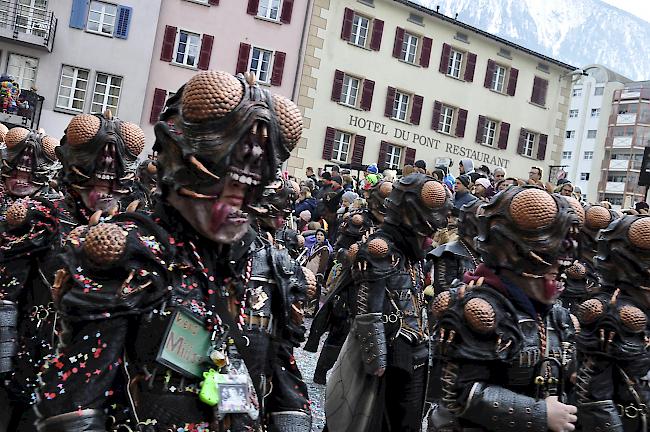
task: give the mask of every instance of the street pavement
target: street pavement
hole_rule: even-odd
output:
[[[313,353],[305,351],[301,348],[297,348],[294,353],[297,364],[302,374],[304,382],[307,384],[311,404],[313,420],[312,421],[312,432],[321,432],[325,423],[324,402],[325,404],[325,386],[313,383],[313,375],[316,365],[319,353]],[[309,331],[312,320],[306,318],[305,325]],[[319,351],[325,338],[325,335],[321,340]]]

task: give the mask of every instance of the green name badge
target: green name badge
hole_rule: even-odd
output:
[[[177,308],[166,331],[156,359],[160,363],[179,373],[189,377],[202,378],[206,363],[210,363],[208,353],[211,347],[210,332],[206,329],[201,321],[182,308]]]

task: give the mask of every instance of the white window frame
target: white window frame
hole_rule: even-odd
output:
[[[572,151],[563,151],[562,154],[562,160],[568,160],[572,158]]]
[[[274,21],[279,21],[281,17],[282,5],[282,0],[260,0],[259,3],[257,16],[266,19]]]
[[[26,0],[30,3],[26,4],[20,3],[20,1],[14,2],[2,0],[3,6],[3,15],[7,13],[10,7],[16,7],[16,14],[14,19],[15,23],[15,29],[20,32],[41,37],[45,37],[46,33],[44,29],[48,26],[47,18],[48,6],[48,0],[41,0],[41,4],[37,6],[37,0]],[[6,20],[8,16],[4,15],[2,19]],[[10,3],[16,3],[15,6],[11,6]]]
[[[91,0],[89,5],[87,22],[86,25],[86,31],[113,37],[117,19],[118,5],[111,3],[95,0]],[[91,14],[99,12],[99,18],[96,20],[91,19]],[[97,25],[97,29],[90,29],[91,22],[92,23]],[[114,13],[111,14],[107,9],[114,8]],[[100,10],[93,10],[93,6],[99,6]],[[110,31],[103,31],[106,25]]]
[[[336,130],[333,147],[332,156],[332,160],[343,163],[347,163],[349,156],[351,152],[351,148],[353,140],[353,134],[344,131]]]
[[[351,34],[350,41],[353,44],[365,48],[368,42],[368,37],[370,26],[370,19],[364,16],[355,13],[353,17]]]
[[[362,81],[361,79],[350,75],[345,74],[344,76],[341,97],[341,103],[353,107],[357,107],[359,99],[358,96]]]
[[[451,135],[452,131],[453,124],[456,108],[446,105],[442,105],[440,115],[440,119],[438,127],[438,131],[447,134]]]
[[[411,99],[411,95],[407,93],[396,91],[393,106],[392,118],[398,120],[402,121],[406,121],[408,115],[409,107]]]
[[[400,57],[403,61],[414,64],[416,63],[418,47],[419,47],[419,37],[411,33],[405,32],[403,41],[402,46],[401,55]]]
[[[527,131],[526,132],[522,154],[527,157],[533,157],[535,146],[537,139],[537,134],[533,132]]]
[[[598,118],[600,115],[601,108],[594,108],[592,109],[591,110],[591,117],[594,118]]]
[[[59,85],[57,94],[56,107],[77,112],[83,112],[90,74],[90,70],[69,65],[62,65],[60,76]],[[71,78],[71,86],[63,85],[63,78]],[[66,96],[61,93],[62,88],[70,89],[70,95]],[[72,74],[63,76],[66,68],[72,68]],[[59,98],[67,98],[68,102],[65,104],[59,104]],[[74,101],[81,101],[81,108],[74,108]],[[86,78],[84,79],[79,77],[80,72],[85,72]],[[81,92],[82,98],[75,97],[77,91]],[[84,85],[81,87],[78,85],[80,84]]]
[[[508,69],[502,65],[496,64],[494,72],[492,79],[491,90],[501,93],[505,93],[506,87],[505,82]]]
[[[389,169],[400,169],[403,150],[404,149],[400,146],[389,144],[386,154],[386,164]]]
[[[95,84],[93,88],[93,97],[91,101],[91,107],[90,109],[92,113],[102,113],[109,109],[116,117],[119,107],[119,102],[124,79],[124,77],[101,72],[97,72],[95,75]],[[98,86],[102,85],[106,87],[104,93],[98,92]],[[100,83],[99,80],[100,76],[106,76],[106,83]],[[111,95],[111,88],[117,88],[117,95]],[[101,102],[95,101],[96,96],[101,96]],[[108,104],[112,97],[116,103],[113,104]],[[114,84],[119,80],[119,85]]]
[[[447,71],[447,75],[455,78],[460,79],[464,58],[464,52],[458,50],[452,49],[450,53],[448,66]]]
[[[174,49],[174,53],[172,63],[192,68],[196,68],[198,65],[200,54],[200,49],[202,41],[202,34],[180,29],[177,33]],[[181,41],[181,35],[186,33],[187,37],[186,42],[183,42],[185,46],[185,50],[183,53],[179,52]],[[190,56],[190,50],[192,47],[196,47],[196,52],[193,63],[189,63],[187,62]],[[191,43],[191,39],[194,35],[198,38],[198,43],[196,44]],[[182,60],[178,62],[178,55],[182,53]]]
[[[574,88],[572,91],[572,97],[578,97],[582,95],[582,88]]]
[[[274,51],[263,48],[253,46],[251,50],[248,66],[248,71],[255,74],[258,82],[269,84],[271,80],[274,55]],[[256,58],[256,51],[261,57]],[[266,70],[263,68],[265,63],[267,66]],[[264,58],[265,55],[269,55],[267,59]],[[254,67],[254,62],[256,62],[256,67]]]
[[[497,141],[497,134],[498,122],[490,119],[486,119],[485,126],[484,125],[482,144],[492,147],[494,147]]]
[[[569,111],[569,118],[577,118],[579,114],[579,110],[577,109],[572,109],[570,110]]]
[[[20,86],[20,89],[28,90],[35,86],[38,69],[39,59],[32,57],[10,52],[8,56],[6,73],[12,76]],[[30,61],[35,61],[35,66],[31,66],[27,64]],[[12,64],[12,59],[16,59],[18,60],[17,64]],[[28,75],[28,72],[31,72],[31,79]]]
[[[594,152],[592,151],[585,151],[583,154],[583,159],[588,160],[592,160],[594,155]]]

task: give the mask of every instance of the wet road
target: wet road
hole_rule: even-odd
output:
[[[312,432],[319,432],[323,429],[325,421],[324,407],[325,395],[325,386],[314,384],[312,379],[319,353],[313,353],[302,350],[302,348],[297,348],[294,353],[296,360],[304,380],[307,385],[311,403],[313,420],[312,423]],[[311,319],[307,319],[305,323],[308,330],[311,324]],[[321,348],[322,342],[325,338],[325,335],[321,340]]]

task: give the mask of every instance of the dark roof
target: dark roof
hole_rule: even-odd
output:
[[[435,18],[437,18],[486,37],[535,57],[569,70],[575,70],[575,67],[560,61],[536,52],[507,40],[499,37],[477,28],[457,20],[413,2],[409,0],[393,0],[396,2],[412,8],[424,13]]]

